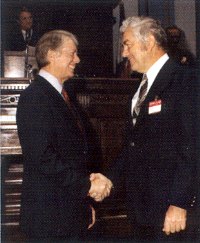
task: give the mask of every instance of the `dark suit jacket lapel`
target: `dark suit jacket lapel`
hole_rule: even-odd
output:
[[[45,90],[44,91],[50,99],[50,102],[55,105],[53,106],[59,107],[59,110],[63,110],[63,114],[68,114],[68,118],[70,115],[70,121],[73,121],[73,124],[72,124],[74,127],[75,133],[80,133],[79,130],[78,126],[77,128],[77,123],[73,115],[68,107],[65,102],[61,95],[47,80],[40,76],[39,75],[37,80],[36,78],[36,82],[40,82],[41,89]],[[80,118],[81,120],[81,117]]]
[[[170,58],[164,65],[161,69],[157,76],[148,93],[146,98],[141,107],[140,112],[137,118],[137,121],[135,127],[137,127],[141,121],[144,115],[148,112],[148,108],[149,102],[153,101],[157,98],[158,99],[161,97],[162,93],[168,86],[173,81],[172,76],[173,78],[173,73],[176,69],[176,65]]]

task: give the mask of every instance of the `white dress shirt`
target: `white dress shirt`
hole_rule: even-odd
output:
[[[61,94],[63,86],[61,85],[57,78],[45,70],[43,69],[42,68],[39,72],[39,75],[47,80],[57,91]]]
[[[25,42],[26,40],[26,31],[24,30],[20,30],[22,31],[22,35],[23,35]],[[33,30],[31,28],[30,33],[30,38],[31,38]]]
[[[148,93],[155,79],[163,65],[166,63],[169,58],[168,54],[166,53],[158,59],[149,69],[146,73],[148,80],[147,92],[146,95]],[[137,91],[133,97],[132,99],[131,114],[132,116],[133,112],[133,111],[139,96],[139,92],[141,87],[141,83]]]

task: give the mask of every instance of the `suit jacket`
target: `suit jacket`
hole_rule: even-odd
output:
[[[86,134],[81,133],[73,116],[62,97],[53,86],[42,77],[38,76],[21,95],[19,100],[17,112],[17,120],[18,132],[23,154],[24,160],[23,164],[24,168],[22,190],[21,217],[21,225],[23,230],[31,236],[46,237],[66,235],[70,236],[82,234],[86,230],[89,223],[89,204],[87,196],[90,187],[89,176],[89,172],[87,168],[87,156],[88,152]]]
[[[24,51],[26,48],[26,43],[24,39],[23,35],[21,31],[18,26],[11,34],[10,32],[10,36],[7,37],[7,43],[5,43],[5,49],[9,51]],[[29,46],[31,46],[35,47],[37,42],[39,39],[39,34],[33,29],[32,35],[29,44]]]
[[[197,79],[194,71],[179,66],[169,59],[162,68],[158,74],[143,103],[135,126],[133,126],[131,115],[131,98],[128,113],[126,142],[123,150],[114,164],[112,170],[107,174],[116,185],[121,175],[125,174],[128,215],[132,221],[136,221],[142,224],[155,225],[163,225],[165,214],[170,204],[186,209],[190,208],[196,192],[196,179],[195,132],[195,125],[196,95],[197,97],[196,89]],[[162,101],[161,111],[157,113],[149,114],[149,103],[156,99]]]

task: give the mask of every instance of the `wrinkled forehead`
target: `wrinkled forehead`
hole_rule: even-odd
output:
[[[74,47],[72,48],[77,48],[78,43],[77,43],[76,39],[73,39],[73,37],[65,36],[63,36],[62,39],[62,46],[69,47],[70,48]]]
[[[129,41],[134,40],[136,38],[134,32],[134,30],[132,28],[128,27],[124,32],[122,35],[122,39],[123,43]]]
[[[77,46],[74,40],[68,37],[64,36],[62,38],[62,43],[58,49],[59,50],[66,50],[71,51],[69,50],[75,51],[77,50]]]

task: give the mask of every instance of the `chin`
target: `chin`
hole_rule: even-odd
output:
[[[138,72],[137,71],[137,67],[136,69],[134,66],[131,66],[131,70],[134,71]]]
[[[69,73],[67,77],[69,78],[67,79],[72,78],[74,77],[74,73]]]
[[[135,70],[135,66],[134,63],[130,63],[131,69],[134,70]]]

